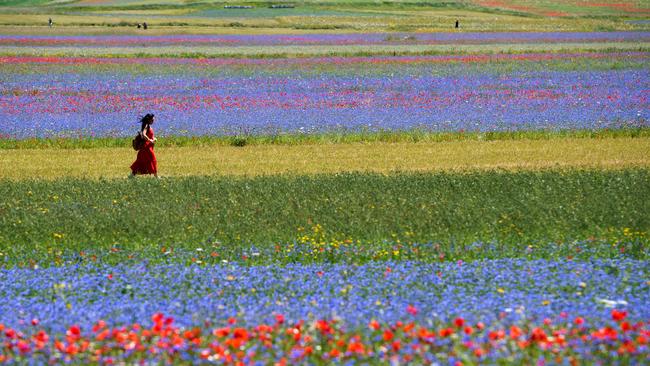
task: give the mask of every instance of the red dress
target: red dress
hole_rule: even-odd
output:
[[[148,141],[146,141],[144,145],[138,152],[136,161],[131,165],[131,169],[134,174],[157,174],[157,161],[154,152],[154,144]],[[154,134],[153,130],[150,126],[147,130],[146,134],[149,139],[154,139]]]

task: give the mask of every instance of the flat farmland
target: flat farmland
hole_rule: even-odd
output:
[[[642,1],[625,0],[612,3],[593,1],[536,1],[518,0],[496,1],[385,1],[380,3],[369,1],[300,1],[283,8],[271,8],[271,3],[250,1],[242,3],[213,2],[150,1],[109,2],[81,1],[43,4],[48,1],[18,1],[5,1],[0,18],[0,28],[4,33],[25,34],[53,33],[61,35],[90,34],[141,34],[144,29],[136,29],[136,23],[148,22],[147,34],[280,34],[380,32],[437,32],[468,31],[472,32],[589,31],[604,31],[648,29],[647,19],[650,7]],[[49,17],[54,17],[54,27],[50,30],[46,24]],[[461,23],[458,30],[454,28],[456,19]]]
[[[650,35],[648,5],[638,1],[389,1],[305,1],[289,3],[137,1],[0,1],[0,300],[0,364],[432,364],[465,365],[494,364],[591,364],[640,365],[648,362],[650,276]],[[131,143],[150,113],[156,116],[148,134],[157,138],[136,152]],[[130,175],[135,156],[153,176]]]

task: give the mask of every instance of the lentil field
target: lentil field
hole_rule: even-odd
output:
[[[260,3],[137,1],[7,1],[0,6],[0,364],[280,365],[373,364],[402,365],[641,365],[650,362],[650,35],[647,3],[631,1],[491,1],[425,2],[303,1],[276,7]],[[148,176],[128,177],[135,154],[130,144],[145,113],[154,113],[160,179]],[[146,31],[133,26],[144,19],[150,24]]]

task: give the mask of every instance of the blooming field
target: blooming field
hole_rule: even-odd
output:
[[[52,336],[42,329],[36,330],[40,320],[32,318],[33,336],[11,328],[5,330],[4,354],[0,355],[0,362],[57,363],[55,362],[113,364],[117,362],[150,362],[165,364],[190,363],[243,364],[345,363],[368,362],[435,364],[446,363],[454,365],[513,362],[525,364],[567,363],[576,364],[582,362],[616,364],[639,364],[647,361],[648,330],[645,322],[629,323],[626,312],[614,308],[611,312],[612,324],[598,328],[585,326],[585,318],[561,313],[556,320],[549,318],[537,324],[525,320],[509,326],[496,322],[488,330],[484,322],[468,323],[463,317],[456,317],[453,322],[425,326],[412,321],[385,325],[373,320],[368,323],[368,331],[347,331],[339,327],[338,320],[323,319],[286,324],[283,314],[276,314],[274,321],[246,327],[238,325],[237,318],[230,318],[227,326],[211,329],[178,327],[173,317],[158,312],[151,316],[151,327],[143,326],[140,322],[113,328],[102,320],[97,321],[90,332],[72,324],[66,331],[65,336]],[[417,314],[417,309],[409,305],[407,311]]]
[[[588,154],[584,149],[565,154],[606,160],[615,170],[537,170],[530,160],[519,163],[523,171],[349,173],[226,177],[225,159],[208,160],[201,176],[124,179],[17,177],[0,183],[0,364],[193,364],[367,364],[644,364],[650,362],[650,251],[650,173],[644,158],[627,166],[613,154]],[[516,33],[110,36],[0,36],[0,140],[0,170],[18,164],[5,151],[24,142],[26,148],[86,147],[102,154],[133,136],[143,113],[156,113],[156,135],[162,140],[199,144],[214,137],[233,142],[227,153],[259,148],[246,142],[286,138],[305,164],[310,162],[303,145],[325,135],[337,143],[337,136],[405,136],[414,140],[437,133],[442,142],[474,135],[478,154],[490,154],[478,144],[490,144],[492,154],[527,154],[506,149],[503,140],[515,136],[533,152],[527,137],[536,136],[547,151],[572,138],[593,151],[593,138],[613,139],[632,150],[648,148],[650,32],[548,33]],[[54,165],[48,151],[33,163],[34,173],[43,164],[70,176],[70,166],[92,161],[94,170],[104,169],[87,150],[65,150],[65,165]],[[286,49],[352,50],[355,57],[285,57]],[[200,47],[216,50],[218,58],[175,52]],[[409,169],[406,152],[386,143],[382,148],[395,149],[399,168]],[[157,145],[162,173],[172,162],[163,154],[169,145]],[[258,58],[239,58],[258,47],[275,50]],[[498,48],[518,44],[540,48],[534,52]],[[336,152],[364,163],[353,150]],[[436,145],[432,143],[421,150],[427,160]],[[150,58],[149,49],[170,56]],[[223,50],[245,53],[225,58]],[[499,7],[502,2],[482,2],[482,6]],[[248,163],[262,171],[260,160]],[[560,161],[543,161],[546,168]]]
[[[516,55],[440,56],[393,58],[362,57],[352,58],[320,58],[267,60],[179,59],[34,58],[8,57],[0,59],[0,73],[3,79],[0,89],[0,135],[12,138],[45,137],[120,137],[132,135],[138,115],[153,111],[158,116],[157,129],[165,135],[225,135],[246,134],[317,133],[337,131],[419,130],[430,131],[483,131],[594,129],[636,127],[647,127],[649,118],[647,52],[605,54],[589,53],[545,55],[541,54]]]
[[[633,363],[647,361],[648,328],[646,322],[649,316],[648,263],[629,260],[573,262],[505,260],[426,265],[415,262],[389,262],[355,266],[343,265],[243,266],[226,264],[212,267],[186,266],[150,266],[145,263],[133,266],[71,266],[38,270],[17,269],[0,271],[0,289],[5,295],[0,318],[7,342],[0,350],[1,357],[33,357],[37,360],[110,358],[198,360],[222,362],[232,359],[278,361],[285,357],[290,361],[363,359],[367,357],[408,360],[413,356],[421,362],[467,362],[504,360],[565,360],[577,357],[585,361],[618,357]],[[65,334],[55,339],[47,334]]]
[[[648,196],[648,172],[631,170],[620,172],[550,172],[372,176],[367,174],[308,177],[270,177],[254,179],[170,178],[163,180],[79,180],[0,182],[0,243],[0,294],[0,327],[4,341],[0,347],[0,361],[44,363],[51,362],[137,362],[234,364],[365,362],[400,362],[462,364],[513,362],[529,364],[591,362],[643,364],[648,358],[648,301],[647,204],[637,198]],[[504,240],[467,242],[476,235]],[[568,241],[561,238],[589,235],[598,237]],[[557,242],[539,241],[543,238],[558,238]],[[305,228],[312,221],[325,222]]]
[[[273,314],[282,313],[289,322],[312,318],[339,318],[348,328],[364,325],[374,318],[384,324],[412,319],[422,323],[451,320],[456,316],[462,316],[473,323],[501,320],[516,321],[523,317],[540,320],[563,312],[591,317],[591,326],[606,326],[611,301],[621,301],[618,305],[628,308],[631,321],[646,321],[650,316],[650,293],[648,280],[650,265],[644,261],[627,260],[559,261],[509,259],[467,262],[448,262],[429,264],[407,261],[374,262],[364,265],[333,264],[270,266],[243,266],[235,263],[211,266],[187,265],[149,265],[145,262],[132,265],[105,266],[101,265],[72,265],[35,270],[14,268],[0,271],[5,299],[0,307],[0,321],[6,326],[17,327],[37,317],[41,326],[53,331],[64,331],[63,316],[69,325],[76,323],[88,330],[98,318],[118,324],[136,323],[159,311],[173,316],[180,325],[189,327],[202,324],[203,320],[224,325],[229,317],[237,317],[243,324],[256,324],[271,321]],[[417,315],[406,312],[409,304],[417,309]]]
[[[544,43],[615,42],[650,42],[650,32],[638,31],[636,32],[553,32],[445,33],[394,33],[340,34],[268,35],[193,35],[149,36],[145,35],[119,36],[36,36],[0,35],[0,45],[9,46],[64,46],[87,47],[154,47],[166,45],[181,45],[190,47],[203,45],[220,46],[317,45],[371,45],[394,44],[473,44]]]

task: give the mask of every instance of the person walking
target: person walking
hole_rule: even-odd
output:
[[[48,21],[48,26],[51,28],[53,26],[53,22],[51,18],[49,18]]]
[[[157,168],[157,162],[154,150],[154,145],[157,140],[154,135],[152,125],[155,119],[154,115],[149,113],[142,117],[141,122],[140,136],[144,139],[144,143],[138,151],[136,161],[130,166],[131,170],[131,178],[138,174],[152,174],[158,179]]]

